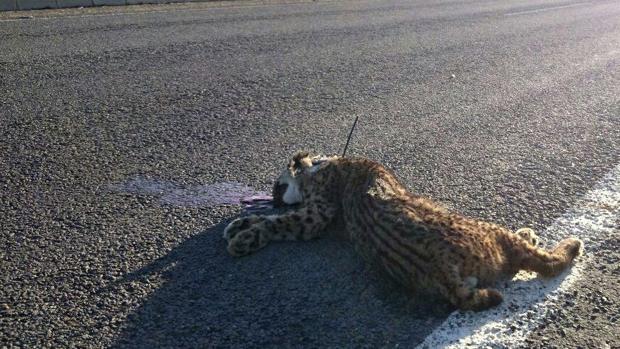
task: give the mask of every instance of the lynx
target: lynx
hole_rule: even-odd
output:
[[[574,259],[581,254],[583,242],[574,238],[565,239],[549,251],[537,246],[538,238],[532,229],[524,228],[514,232],[504,227],[451,212],[429,199],[409,192],[389,169],[376,162],[363,158],[321,157],[302,152],[295,155],[274,185],[273,196],[275,205],[297,205],[294,209],[278,215],[249,216],[236,219],[225,228],[224,237],[228,242],[228,252],[234,256],[248,255],[266,246],[270,241],[287,240],[308,240],[318,238],[330,223],[339,219],[344,222],[348,236],[359,253],[397,281],[414,289],[423,288],[436,290],[459,309],[481,311],[502,303],[502,294],[491,286],[499,280],[511,277],[520,270],[534,271],[543,277],[553,277],[569,267]]]

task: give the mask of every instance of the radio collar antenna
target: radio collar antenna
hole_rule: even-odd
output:
[[[348,136],[344,149],[342,155],[343,159],[345,157],[347,150],[349,144],[354,130],[358,121],[359,117],[359,115],[358,114],[355,118],[354,122]]]

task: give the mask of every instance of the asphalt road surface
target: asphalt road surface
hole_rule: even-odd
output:
[[[466,214],[516,228],[531,225],[547,240],[555,238],[546,229],[577,204],[620,163],[620,4],[616,1],[381,0],[377,1],[245,2],[83,9],[0,14],[0,347],[414,347],[435,331],[455,309],[435,296],[414,297],[366,267],[347,242],[330,237],[307,243],[276,243],[250,257],[235,259],[227,255],[221,233],[226,222],[245,212],[234,196],[265,192],[295,150],[310,149],[326,154],[340,153],[355,114],[361,117],[348,154],[369,157],[390,166],[410,188]],[[614,219],[609,233],[587,240],[582,276],[555,301],[555,307],[530,330],[520,345],[543,348],[620,348],[620,237],[617,201],[602,206]]]

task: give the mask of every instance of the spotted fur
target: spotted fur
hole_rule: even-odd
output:
[[[408,287],[435,289],[460,309],[483,310],[502,303],[502,295],[491,286],[500,279],[511,277],[520,270],[533,271],[544,277],[553,277],[568,267],[582,251],[582,241],[572,238],[562,240],[552,251],[537,247],[538,238],[532,229],[526,228],[513,232],[499,225],[469,218],[449,211],[427,198],[410,193],[397,179],[393,173],[378,163],[365,159],[312,157],[307,153],[297,153],[274,185],[274,201],[281,204],[301,204],[298,208],[280,215],[242,217],[232,222],[224,231],[224,237],[228,242],[228,252],[234,256],[243,256],[262,248],[271,241],[284,240],[307,240],[318,238],[328,224],[337,219],[343,219],[348,234],[356,249],[368,260],[379,265],[386,273]]]

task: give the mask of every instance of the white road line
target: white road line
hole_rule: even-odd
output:
[[[505,16],[512,16],[526,14],[535,13],[554,10],[573,7],[586,5],[589,2],[584,2],[580,3],[577,3],[566,5],[550,7],[543,8],[537,9],[520,11],[516,12],[510,12],[503,15]]]
[[[594,246],[604,244],[606,240],[618,227],[620,220],[620,165],[618,165],[609,173],[571,209],[553,223],[542,235],[549,238],[546,247],[550,247],[562,239],[570,236],[579,237],[584,241],[585,253],[572,268],[556,278],[548,280],[539,279],[528,273],[521,273],[499,290],[504,294],[504,303],[495,309],[479,313],[455,311],[416,348],[457,348],[470,347],[481,348],[514,347],[524,342],[530,331],[537,327],[553,308],[559,306],[558,300],[561,295],[566,294],[574,283],[583,277],[585,267],[588,262],[588,248]]]

